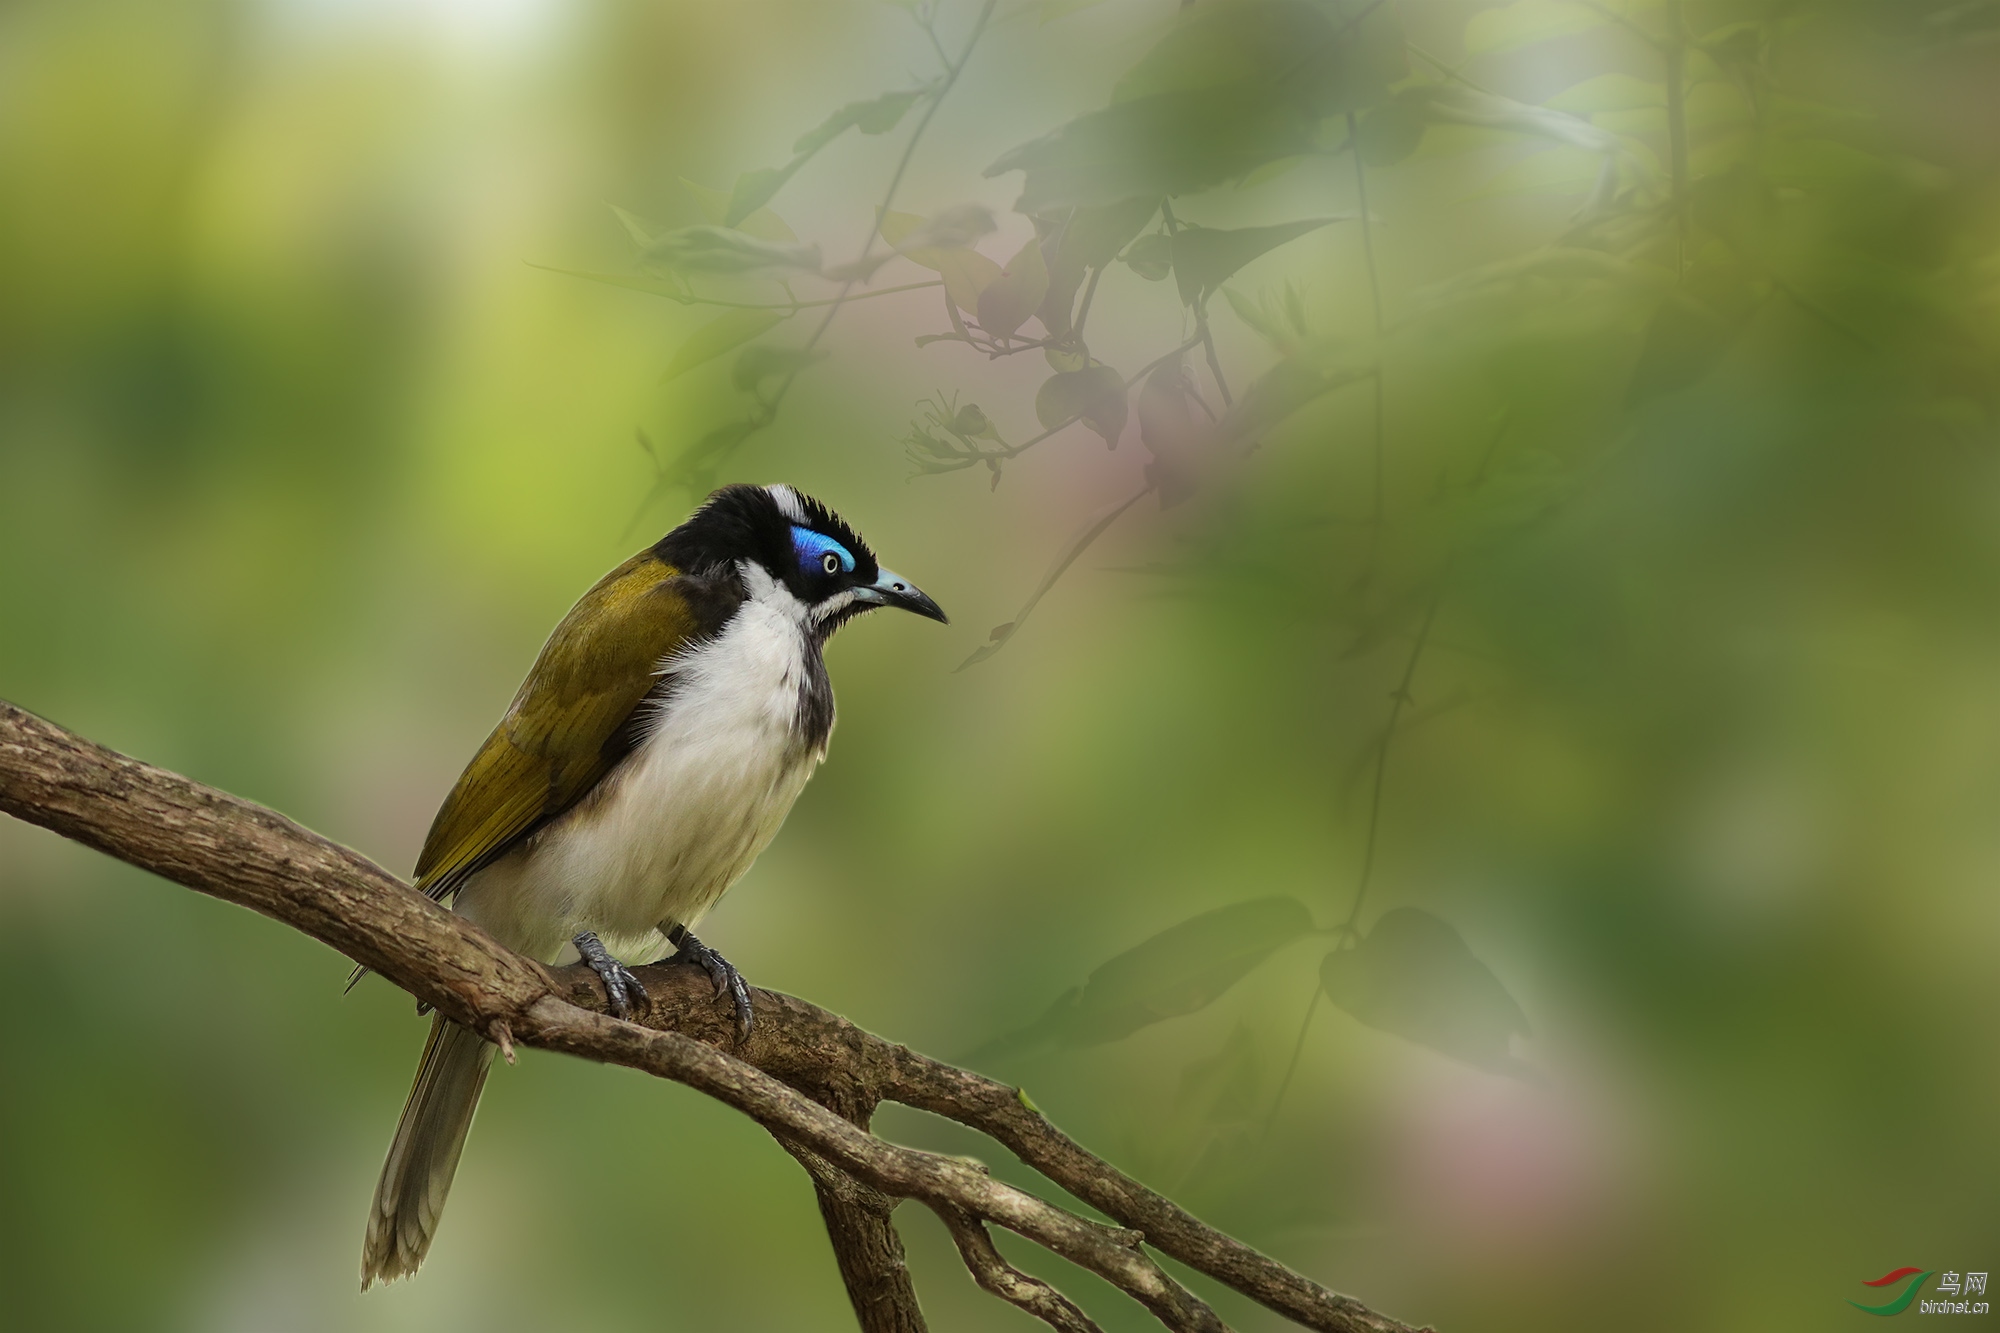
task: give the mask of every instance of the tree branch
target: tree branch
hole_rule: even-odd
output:
[[[961,1210],[947,1207],[936,1210],[951,1234],[964,1262],[982,1288],[1037,1317],[1060,1333],[1102,1333],[1101,1329],[1067,1298],[1046,1283],[1013,1267],[1000,1255],[982,1221]]]
[[[551,969],[507,949],[369,861],[264,808],[115,753],[0,700],[0,810],[182,884],[294,926],[502,1045],[529,1045],[636,1068],[694,1087],[755,1119],[813,1170],[816,1162],[889,1200],[915,1199],[939,1214],[966,1252],[964,1218],[1002,1226],[1105,1278],[1145,1306],[1171,1330],[1224,1330],[1216,1313],[1161,1269],[1142,1247],[1148,1244],[1305,1326],[1333,1333],[1412,1333],[1410,1327],[1326,1289],[1221,1233],[1084,1150],[1021,1101],[1017,1090],[882,1040],[804,1001],[774,992],[756,992],[757,1025],[748,1043],[734,1048],[731,1011],[692,964],[638,969],[653,998],[637,1022],[610,1018],[601,986],[588,968]],[[976,1163],[885,1142],[814,1098],[861,1110],[888,1099],[944,1116],[994,1137],[1040,1173],[1122,1225],[1093,1222],[992,1178]],[[1012,1287],[1015,1304],[1036,1296],[988,1264],[976,1249],[966,1257],[977,1279]],[[815,1183],[838,1196],[845,1187],[835,1175],[815,1172]],[[873,1197],[855,1194],[838,1201],[875,1212]]]
[[[862,1333],[928,1333],[907,1265],[903,1245],[891,1218],[899,1201],[856,1180],[823,1157],[802,1145],[779,1137],[778,1142],[802,1165],[814,1182],[817,1201],[839,1269]],[[795,1086],[864,1131],[868,1130],[876,1103],[843,1079],[814,1089],[800,1083]]]

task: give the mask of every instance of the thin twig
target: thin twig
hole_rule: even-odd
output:
[[[1267,1141],[1275,1127],[1280,1110],[1300,1064],[1307,1037],[1323,991],[1316,975],[1313,989],[1284,1075],[1276,1092],[1263,1129],[1263,1139]]]
[[[1376,367],[1373,373],[1373,445],[1372,520],[1375,530],[1371,538],[1369,565],[1372,569],[1386,515],[1386,459],[1384,391],[1381,367],[1381,343],[1384,332],[1384,311],[1373,234],[1365,164],[1359,150],[1352,154],[1365,261],[1371,299],[1372,326],[1377,345]],[[1349,142],[1358,144],[1356,113],[1347,111]]]
[[[1383,732],[1378,753],[1361,869],[1353,902],[1342,927],[1349,929],[1356,927],[1371,881],[1376,856],[1390,747],[1402,712],[1411,699],[1410,687],[1444,596],[1442,588],[1431,600],[1396,690],[1393,694],[1390,713]]]
[[[933,1210],[950,1232],[964,1262],[980,1287],[1030,1314],[1062,1333],[1103,1333],[1097,1324],[1088,1318],[1081,1309],[1048,1284],[1013,1267],[1001,1256],[984,1224],[965,1210],[942,1204]]]

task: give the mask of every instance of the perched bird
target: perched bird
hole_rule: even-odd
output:
[[[415,883],[514,949],[551,963],[580,957],[596,971],[621,1017],[645,991],[617,958],[674,946],[673,958],[697,961],[734,1001],[738,1036],[748,1036],[752,1019],[749,994],[736,970],[689,932],[771,840],[827,747],[835,706],[821,648],[838,626],[874,607],[893,606],[944,622],[940,607],[908,580],[880,567],[866,543],[830,509],[787,486],[733,485],[717,491],[682,525],[599,580],[559,622],[507,711],[439,809],[417,864]],[[469,1028],[436,1016],[374,1198],[364,1243],[363,1286],[415,1272],[430,1246],[495,1048]]]

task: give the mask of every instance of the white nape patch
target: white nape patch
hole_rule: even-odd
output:
[[[803,503],[795,489],[786,484],[774,484],[766,488],[778,505],[782,513],[794,524],[807,524],[808,520]]]
[[[739,576],[746,591],[748,603],[768,608],[797,626],[805,626],[812,617],[812,608],[756,561],[745,559],[736,562]]]
[[[597,930],[611,949],[629,958],[656,945],[658,931],[676,924],[692,927],[748,868],[776,833],[825,749],[807,746],[797,728],[809,660],[805,604],[752,562],[743,562],[747,598],[717,636],[682,650],[661,665],[674,682],[636,749],[584,799],[522,846],[473,878],[459,895],[457,909],[513,948],[550,962],[565,956],[572,936],[585,928]]]

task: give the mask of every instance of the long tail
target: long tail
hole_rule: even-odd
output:
[[[404,1109],[375,1194],[364,1243],[362,1289],[414,1273],[421,1264],[432,1241],[496,1047],[470,1029],[438,1016],[433,1024],[412,1089]]]

